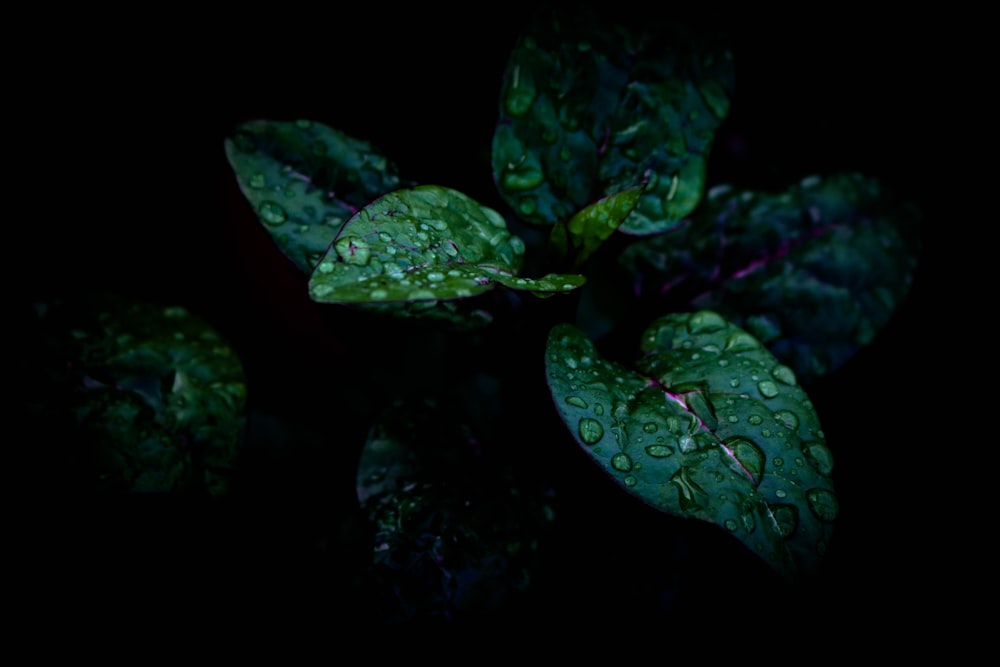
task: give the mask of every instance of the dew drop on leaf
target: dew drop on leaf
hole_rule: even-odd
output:
[[[767,380],[763,380],[758,383],[758,388],[761,394],[766,398],[773,398],[778,395],[779,392],[777,386],[774,382]]]
[[[622,472],[628,472],[632,470],[633,466],[632,459],[626,454],[622,452],[618,452],[611,459],[611,466],[616,470]]]
[[[834,493],[825,489],[818,488],[809,490],[806,494],[810,510],[822,521],[831,522],[835,520],[839,512],[839,503]]]
[[[579,408],[586,409],[588,406],[587,402],[582,398],[578,396],[572,395],[565,398],[566,403]]]
[[[604,434],[604,429],[600,422],[591,418],[582,418],[578,425],[578,430],[581,440],[588,445],[592,445],[600,441]]]
[[[280,205],[272,201],[267,200],[261,203],[258,210],[260,216],[267,224],[274,225],[279,225],[283,223],[287,220],[287,214],[284,208]]]

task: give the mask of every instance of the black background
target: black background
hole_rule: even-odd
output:
[[[346,357],[337,319],[307,299],[302,278],[279,256],[241,198],[223,151],[223,138],[245,120],[311,118],[376,144],[413,181],[448,185],[502,211],[489,169],[489,151],[505,60],[531,4],[516,3],[471,9],[357,7],[316,13],[292,6],[267,12],[133,19],[127,31],[106,30],[64,42],[47,91],[45,132],[59,147],[41,157],[47,177],[37,223],[26,224],[13,236],[20,297],[103,289],[184,305],[213,324],[234,344],[246,366],[251,407],[319,433],[347,418],[323,389]],[[930,444],[925,416],[914,406],[926,390],[924,349],[938,336],[935,285],[944,270],[945,213],[934,164],[936,117],[927,92],[942,83],[925,24],[902,28],[889,18],[828,14],[763,17],[704,10],[686,17],[723,27],[733,36],[737,83],[732,109],[710,158],[709,182],[780,188],[810,174],[851,168],[882,179],[923,209],[924,256],[910,295],[878,339],[812,394],[834,456],[841,511],[828,575],[805,590],[787,594],[745,554],[708,528],[684,527],[681,545],[657,534],[667,522],[626,498],[589,467],[565,463],[564,516],[543,564],[538,590],[528,603],[486,620],[492,628],[543,629],[559,619],[611,633],[633,627],[694,625],[763,628],[790,622],[823,633],[876,634],[885,616],[921,617],[941,584],[931,575],[937,553],[927,508],[936,493],[922,466]],[[250,493],[222,507],[166,502],[107,503],[90,499],[65,511],[74,536],[61,546],[63,595],[82,604],[99,594],[108,607],[157,617],[176,604],[193,617],[239,618],[246,628],[295,625],[310,635],[337,636],[349,627],[358,601],[342,573],[360,562],[340,547],[360,424],[326,447],[304,446],[258,456]],[[690,572],[642,573],[678,561],[690,565]]]

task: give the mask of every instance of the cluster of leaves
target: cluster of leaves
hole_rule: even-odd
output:
[[[457,386],[514,356],[520,359],[511,373],[535,367],[566,436],[628,496],[664,514],[708,522],[741,543],[781,576],[792,579],[820,571],[838,513],[832,452],[807,392],[812,382],[834,372],[877,335],[907,294],[919,251],[918,211],[861,173],[816,174],[775,193],[707,182],[707,167],[716,132],[727,117],[735,87],[734,57],[724,36],[677,24],[627,23],[591,13],[547,7],[533,15],[509,56],[498,99],[490,162],[499,203],[490,207],[453,188],[409,180],[374,144],[312,119],[259,119],[240,124],[224,142],[225,153],[246,203],[279,249],[306,279],[312,301],[398,327],[401,335],[446,335],[481,355],[462,368],[435,367]],[[490,453],[491,421],[473,406],[496,401],[496,392],[450,399],[424,391],[426,378],[417,374],[378,415],[359,449],[355,491],[370,537],[370,595],[386,618],[445,617],[493,608],[528,585],[542,538],[556,517],[540,492]],[[148,312],[143,316],[106,309],[98,338],[103,348],[69,346],[87,368],[106,368],[142,355],[141,369],[112,377],[74,377],[75,414],[107,444],[101,481],[126,490],[173,490],[197,483],[217,494],[242,429],[243,379],[233,357],[210,335],[176,327],[178,311]],[[207,370],[222,361],[218,376],[199,378],[213,399],[186,395],[194,365]],[[133,424],[143,414],[143,436],[111,437],[122,424]],[[209,443],[189,451],[212,452],[192,458],[178,443]],[[134,347],[135,326],[151,341]],[[177,351],[195,340],[195,351]]]

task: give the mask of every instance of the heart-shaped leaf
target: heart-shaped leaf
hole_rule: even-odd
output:
[[[857,173],[838,173],[824,177],[812,176],[780,193],[763,193],[717,185],[687,225],[666,234],[642,239],[623,252],[619,260],[634,277],[637,292],[666,300],[677,294],[688,308],[715,310],[762,341],[779,360],[794,369],[803,385],[842,366],[861,347],[870,343],[908,293],[920,253],[919,210],[885,192],[877,180]]]
[[[641,236],[673,228],[697,206],[704,192],[707,156],[717,128],[728,113],[734,83],[731,56],[721,37],[671,22],[659,22],[646,15],[631,23],[584,9],[546,9],[539,12],[513,47],[502,84],[499,120],[493,137],[492,162],[495,181],[506,202],[526,222],[544,227],[567,219],[598,198],[641,185],[644,194],[620,227],[620,231]]]
[[[481,205],[460,192],[440,186],[423,185],[383,195],[351,217],[334,239],[328,251],[311,276],[309,284],[310,296],[317,301],[327,303],[382,303],[463,299],[482,294],[500,284],[513,289],[554,293],[571,291],[584,284],[583,276],[550,274],[536,280],[516,275],[522,265],[525,246],[520,238],[510,233],[502,216],[494,210]]]
[[[393,164],[369,143],[346,135],[321,123],[309,120],[289,121],[256,120],[242,124],[225,143],[226,154],[241,189],[260,220],[283,252],[302,271],[310,273],[325,253],[333,237],[351,215],[374,199],[403,185]]]
[[[558,412],[583,450],[624,490],[653,507],[669,514],[709,521],[732,534],[777,571],[790,578],[819,570],[839,507],[831,478],[833,460],[814,408],[789,367],[780,364],[753,336],[711,311],[668,315],[655,321],[642,335],[641,356],[634,370],[600,357],[593,343],[575,325],[559,324],[550,331],[546,352],[547,381]]]

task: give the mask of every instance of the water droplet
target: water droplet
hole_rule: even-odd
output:
[[[725,349],[731,352],[737,352],[753,351],[759,349],[759,343],[754,337],[747,333],[742,331],[732,333],[727,339]]]
[[[565,400],[567,404],[580,408],[585,409],[588,407],[588,403],[582,398],[578,396],[572,395],[574,396],[567,396]]]
[[[255,173],[249,180],[249,185],[251,188],[258,189],[264,188],[266,184],[266,176],[262,173]]]
[[[363,239],[353,236],[346,236],[336,241],[334,247],[337,253],[346,264],[363,265],[367,264],[370,258],[370,248],[368,243]]]
[[[777,365],[772,371],[772,376],[779,381],[785,384],[793,386],[797,384],[797,379],[793,370],[787,366],[783,365]]]
[[[750,511],[746,511],[741,514],[741,518],[743,525],[744,529],[749,533],[755,532],[756,525],[756,521],[754,515]]]
[[[773,413],[776,420],[787,428],[793,430],[797,429],[799,425],[799,420],[796,414],[790,411],[784,410]]]
[[[796,507],[791,505],[778,505],[772,507],[772,515],[777,525],[779,533],[782,537],[788,537],[794,533],[798,523],[798,511]]]
[[[600,422],[591,418],[584,418],[579,421],[578,428],[579,435],[581,439],[585,444],[592,445],[600,441],[604,434],[604,429]]]
[[[597,402],[594,406],[594,413],[598,416],[602,416],[604,413],[605,409],[603,405]]]
[[[679,497],[679,505],[682,510],[688,512],[695,512],[700,511],[703,507],[703,502],[707,496],[704,490],[692,480],[686,467],[682,467],[670,478],[670,482],[678,487]]]
[[[738,527],[738,522],[731,518],[727,518],[724,522],[725,528],[731,532],[735,532]]]
[[[775,493],[776,497],[780,498],[784,498],[787,496],[787,492],[783,489],[779,489],[775,491]]]
[[[383,289],[373,289],[370,294],[371,300],[380,300],[385,299],[388,295],[387,290]]]
[[[317,284],[312,286],[311,291],[314,296],[318,297],[322,297],[327,295],[335,289],[332,286],[324,284]]]
[[[276,203],[268,200],[261,203],[258,209],[259,214],[263,221],[270,225],[279,225],[283,223],[287,220],[287,214],[283,207]]]
[[[834,493],[829,490],[818,488],[808,490],[806,495],[810,509],[816,517],[823,521],[830,522],[835,520],[839,512],[839,503]]]
[[[625,485],[630,488],[636,486],[638,480],[632,475],[627,475],[623,480]]]
[[[687,326],[689,333],[710,333],[721,329],[726,326],[725,320],[717,313],[710,311],[699,311],[690,316]]]
[[[765,464],[765,456],[762,450],[754,443],[744,438],[730,438],[723,443],[729,450],[745,472],[749,474],[755,486],[760,484]]]
[[[650,445],[645,448],[646,453],[657,458],[663,458],[672,456],[674,452],[673,448],[666,445],[658,444]]]
[[[778,395],[779,391],[775,383],[767,380],[763,380],[758,383],[758,388],[761,394],[766,398],[773,398]]]
[[[678,440],[679,447],[682,453],[686,454],[695,451],[697,448],[695,439],[689,435],[682,435]]]
[[[773,464],[777,467],[781,467],[784,463],[784,459],[781,457],[775,457],[773,460]]]
[[[611,457],[611,466],[616,470],[620,472],[628,472],[632,470],[633,466],[632,460],[627,454],[620,452]]]
[[[822,442],[808,442],[803,444],[802,448],[806,456],[812,464],[822,475],[829,476],[832,472],[834,463],[831,451]]]
[[[646,422],[643,426],[643,431],[647,433],[655,433],[658,429],[657,423],[651,422]]]
[[[445,278],[445,274],[438,272],[431,272],[427,274],[427,279],[432,282],[442,282]]]

